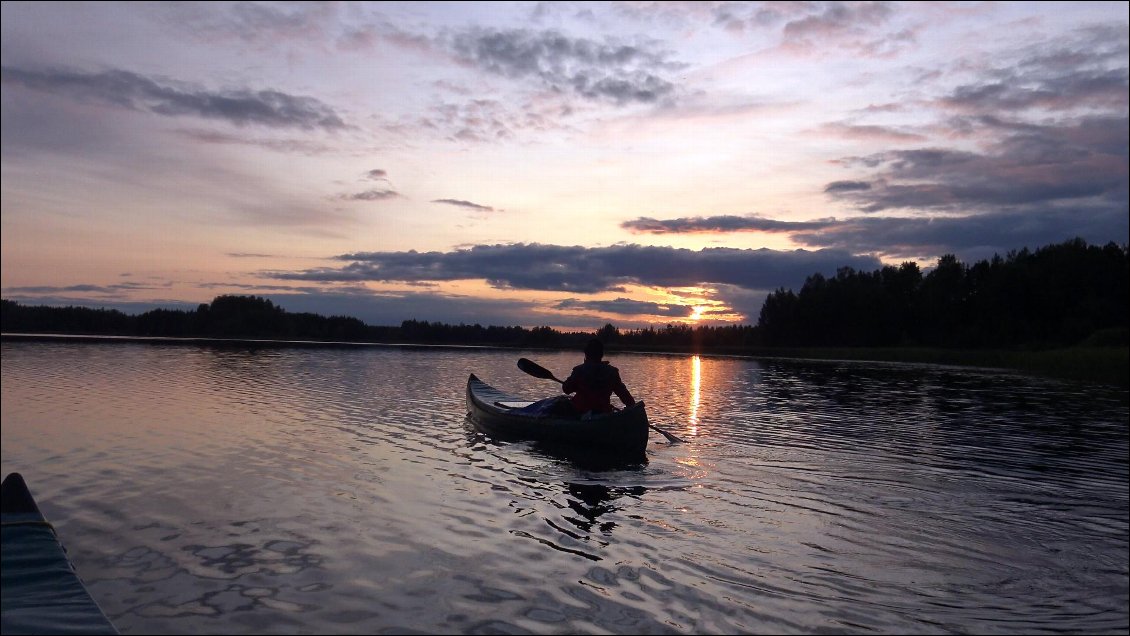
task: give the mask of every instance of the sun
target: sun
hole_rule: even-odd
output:
[[[696,322],[701,320],[708,307],[703,305],[695,305],[692,309],[692,313],[689,317],[689,320]]]

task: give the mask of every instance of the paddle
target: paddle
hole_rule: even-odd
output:
[[[553,380],[563,385],[565,383],[553,375],[550,371],[528,359],[524,358],[520,358],[517,363],[519,369],[528,374],[537,378]],[[671,443],[683,442],[683,440],[668,432],[653,425],[649,422],[649,427],[665,436]]]

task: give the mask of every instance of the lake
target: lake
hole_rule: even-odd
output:
[[[508,392],[540,399],[559,387],[523,374],[515,361],[526,356],[564,378],[581,353],[426,347],[268,348],[6,341],[2,346],[2,472],[21,471],[96,600],[123,633],[863,633],[1125,633],[1128,627],[1128,411],[1126,391],[982,370],[920,365],[610,353],[635,397],[646,401],[652,423],[684,439],[675,445],[653,432],[644,463],[592,467],[524,443],[496,441],[477,433],[466,419],[465,386],[470,372]]]

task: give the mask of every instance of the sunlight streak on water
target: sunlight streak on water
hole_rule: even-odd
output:
[[[385,348],[264,350],[113,344],[3,343],[2,471],[22,471],[101,606],[124,632],[290,633],[301,632],[551,633],[1010,632],[1124,633],[1127,623],[1127,410],[1126,393],[1007,375],[923,366],[617,354],[613,359],[633,394],[647,402],[653,422],[688,440],[674,445],[653,434],[646,463],[593,467],[524,443],[501,443],[477,433],[467,422],[463,391],[470,372],[513,394],[543,397],[555,388],[516,369],[516,351]],[[576,354],[536,352],[539,363],[556,372],[576,365]]]
[[[690,399],[690,414],[688,420],[689,433],[693,436],[698,436],[698,412],[701,395],[701,358],[698,354],[691,357],[692,370],[691,374]]]

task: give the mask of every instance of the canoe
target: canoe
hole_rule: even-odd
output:
[[[118,634],[116,629],[90,595],[69,559],[53,527],[44,517],[19,473],[11,473],[2,481],[2,511],[2,540],[0,576],[2,580],[2,622],[0,634]]]
[[[502,439],[529,440],[558,446],[590,450],[597,453],[614,454],[636,457],[644,456],[649,434],[649,423],[644,403],[640,401],[629,407],[607,414],[589,414],[583,417],[557,414],[550,406],[556,397],[533,401],[516,397],[498,390],[471,374],[467,383],[467,406],[469,416],[476,429],[483,433]]]

